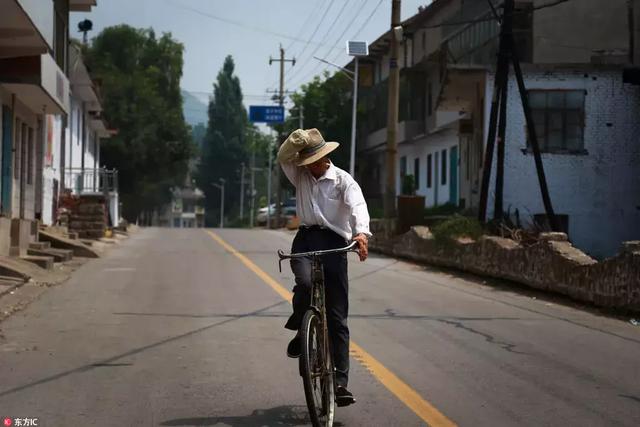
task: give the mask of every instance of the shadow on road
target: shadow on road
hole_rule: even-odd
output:
[[[219,424],[234,427],[251,427],[274,426],[296,426],[309,425],[310,421],[306,406],[299,406],[285,405],[267,409],[260,409],[253,411],[250,415],[240,416],[205,417],[185,418],[169,420],[159,424],[165,426],[214,426]],[[334,422],[334,426],[341,426],[342,424],[338,422]]]
[[[186,338],[229,323],[236,320],[254,316],[279,306],[288,302],[283,300],[279,302],[251,312],[242,314],[196,329],[152,343],[125,352],[112,357],[91,363],[37,380],[26,384],[2,391],[0,391],[0,397],[8,395],[57,380],[74,374],[83,373],[99,368],[107,367],[130,366],[130,363],[121,363],[120,360],[143,352],[152,349]]]

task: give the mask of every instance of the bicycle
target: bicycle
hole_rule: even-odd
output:
[[[321,257],[330,254],[357,252],[358,242],[353,242],[349,246],[337,249],[323,250],[292,254],[285,254],[282,250],[278,250],[280,273],[282,269],[282,260],[306,257],[312,258],[311,280],[312,286],[310,307],[305,314],[300,327],[301,355],[299,362],[300,375],[302,376],[305,396],[312,424],[316,427],[332,427],[335,413],[335,376],[329,340],[325,304],[324,272]]]

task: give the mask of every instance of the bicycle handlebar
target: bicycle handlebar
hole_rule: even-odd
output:
[[[314,257],[327,255],[332,254],[352,252],[358,252],[358,241],[354,241],[346,247],[334,249],[313,251],[300,253],[291,254],[287,254],[280,250],[277,251],[279,258],[279,268],[281,273],[281,264],[283,260],[288,259],[307,257]]]

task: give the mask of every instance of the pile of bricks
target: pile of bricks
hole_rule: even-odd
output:
[[[80,196],[78,205],[74,206],[70,214],[68,227],[69,231],[77,233],[79,238],[84,239],[98,239],[105,236],[107,220],[107,211],[104,197],[100,196]]]

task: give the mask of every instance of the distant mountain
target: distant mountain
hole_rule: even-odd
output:
[[[182,89],[183,105],[183,109],[186,122],[190,124],[193,128],[196,124],[202,123],[206,126],[208,122],[208,105],[195,95]]]

